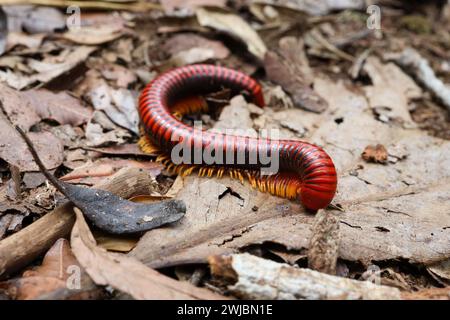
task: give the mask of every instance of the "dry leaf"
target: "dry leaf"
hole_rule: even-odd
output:
[[[171,55],[171,59],[167,63],[170,67],[181,66],[197,63],[212,59],[225,59],[230,53],[229,51],[221,42],[208,39],[192,33],[187,33],[185,34],[177,34],[170,38],[163,46],[162,50]]]
[[[126,142],[131,136],[130,132],[127,130],[118,126],[109,119],[103,112],[99,111],[94,111],[93,115],[86,127],[85,131],[85,135],[87,140],[86,144],[90,147],[97,147],[114,144],[122,144]]]
[[[163,7],[166,14],[177,14],[178,17],[180,14],[189,15],[194,13],[194,9],[201,6],[205,6],[224,7],[226,6],[226,0],[160,0],[161,4]]]
[[[258,58],[263,59],[267,49],[264,43],[256,32],[239,16],[233,13],[226,11],[213,8],[197,8],[196,13],[197,19],[201,26],[209,27],[220,31],[228,33],[240,39],[243,43],[247,45],[249,51]]]
[[[412,128],[416,127],[415,123],[412,121],[408,107],[409,100],[420,98],[422,94],[422,90],[418,87],[412,79],[393,63],[382,64],[378,58],[372,57],[368,57],[363,68],[369,75],[372,80],[373,85],[364,88],[371,107],[377,115],[379,120],[385,122],[395,122],[399,123],[406,128]]]
[[[124,34],[124,29],[122,25],[114,24],[107,25],[85,26],[79,28],[75,28],[71,29],[62,35],[61,37],[65,39],[73,42],[78,44],[91,45],[98,45],[106,43],[119,38]]]
[[[78,298],[76,299],[91,298],[92,294],[99,291],[80,265],[73,254],[66,239],[59,239],[49,250],[46,254],[41,265],[34,269],[30,270],[24,272],[22,278],[10,280],[0,286],[6,286],[13,298],[20,300],[24,300],[39,299],[53,293],[65,290],[72,291],[70,298]]]
[[[128,129],[136,134],[139,134],[138,122],[139,124],[139,119],[136,106],[136,94],[129,90],[123,89],[114,90],[105,83],[98,86],[89,91],[88,96],[92,104],[96,110],[104,111],[113,122],[120,126]]]
[[[30,106],[34,109],[37,115],[42,119],[49,119],[57,121],[60,125],[69,124],[73,126],[78,126],[87,122],[90,118],[92,114],[92,110],[82,104],[80,100],[71,96],[65,92],[53,93],[44,89],[37,90],[30,90],[23,92],[22,97],[24,101],[29,101]]]
[[[5,118],[0,116],[0,158],[9,163],[18,167],[20,171],[37,171],[38,169],[31,156],[26,145],[15,130]],[[49,132],[30,132],[29,135],[35,146],[42,160],[47,168],[52,169],[57,167],[63,163],[63,146],[60,140],[51,133]]]
[[[305,54],[303,41],[292,37],[285,37],[280,40],[280,46],[278,53],[270,51],[265,55],[264,64],[269,79],[274,82],[282,86],[284,90],[288,92],[292,98],[293,102],[296,107],[319,113],[324,111],[328,106],[327,102],[309,87],[313,84],[313,74]]]
[[[102,159],[92,162],[88,162],[62,177],[61,180],[72,183],[78,183],[92,185],[99,183],[100,181],[125,167],[133,167],[143,169],[148,171],[155,177],[159,175],[163,167],[158,163],[147,161],[138,161],[130,159],[113,159],[105,158],[107,159]]]
[[[369,162],[382,163],[386,163],[388,158],[388,153],[386,149],[383,145],[379,144],[375,145],[370,145],[365,148],[361,156],[365,161]]]
[[[201,288],[197,288],[187,283],[179,282],[161,274],[147,267],[143,264],[136,260],[117,253],[111,253],[97,246],[95,241],[80,211],[76,210],[77,219],[71,234],[71,242],[73,249],[75,255],[91,277],[98,285],[109,285],[116,289],[129,294],[136,299],[221,299],[225,298]]]
[[[31,64],[34,69],[39,69],[38,73],[30,75],[24,75],[19,73],[15,73],[8,69],[7,71],[0,71],[0,80],[6,82],[11,87],[20,90],[37,83],[47,83],[54,79],[71,70],[78,65],[86,61],[87,57],[96,50],[96,47],[80,46],[73,49],[68,49],[63,51],[58,58],[62,58],[63,62],[41,62],[29,59],[29,64]]]

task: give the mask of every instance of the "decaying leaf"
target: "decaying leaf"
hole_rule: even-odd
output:
[[[171,67],[180,66],[197,63],[212,59],[225,59],[230,53],[229,51],[221,42],[208,39],[192,33],[187,33],[185,34],[179,34],[172,37],[165,43],[162,49],[164,51],[171,55],[171,59],[167,62]]]
[[[136,105],[136,94],[129,90],[123,89],[114,90],[104,83],[92,89],[88,94],[89,99],[96,110],[104,111],[113,122],[120,126],[128,129],[136,134],[139,132],[138,125],[139,120]]]
[[[83,106],[80,100],[64,92],[56,93],[43,89],[37,90],[29,90],[22,93],[22,101],[28,101],[40,119],[48,119],[57,121],[60,125],[69,124],[73,126],[78,126],[87,122],[90,118],[92,114],[92,110],[89,107]]]
[[[62,35],[62,38],[66,39],[78,44],[91,45],[98,45],[109,42],[116,39],[120,37],[124,34],[124,30],[123,26],[116,24],[105,24],[107,25],[88,26],[84,26],[80,28],[75,28],[71,29]]]
[[[278,52],[270,51],[265,55],[264,64],[269,79],[274,82],[280,85],[289,93],[292,98],[293,102],[296,107],[319,113],[324,111],[327,107],[327,102],[314,91],[311,87],[313,80],[313,75],[304,51],[303,41],[292,37],[281,38]]]
[[[50,7],[37,7],[29,5],[24,5],[20,6],[5,6],[5,10],[9,21],[8,26],[11,31],[20,31],[24,30],[28,33],[32,34],[43,33],[50,33],[59,30],[63,30],[66,26],[66,18],[58,9]]]
[[[122,144],[126,142],[131,136],[130,132],[127,130],[118,126],[114,123],[101,111],[94,111],[94,112],[86,127],[85,134],[87,140],[86,142],[87,146],[92,147],[99,147],[107,145],[116,144]]]
[[[78,260],[97,285],[109,285],[114,288],[129,294],[136,299],[221,299],[225,298],[204,289],[197,288],[187,283],[179,282],[161,274],[156,271],[149,268],[135,259],[116,253],[107,252],[105,249],[98,247],[85,221],[81,212],[76,210],[77,219],[71,235],[71,242],[74,253]],[[127,273],[126,277],[122,276]]]
[[[38,61],[30,59],[28,61],[32,68],[38,72],[31,75],[26,75],[13,72],[10,70],[4,71],[0,71],[0,80],[6,82],[11,87],[20,90],[28,87],[37,83],[47,83],[56,78],[69,71],[86,60],[89,55],[97,49],[96,47],[84,46],[79,46],[72,49],[65,49],[60,55],[60,62],[54,62]],[[56,59],[53,56],[52,59]]]
[[[386,163],[388,158],[388,153],[386,149],[383,145],[379,144],[375,145],[368,145],[364,150],[361,156],[365,161],[369,162],[382,163]]]
[[[104,158],[96,161],[86,163],[76,168],[69,173],[61,177],[60,179],[67,182],[72,183],[88,185],[93,185],[98,183],[102,180],[118,171],[122,168],[127,167],[133,167],[149,171],[154,177],[159,175],[163,168],[161,164],[149,161],[140,161],[128,159],[114,159]]]
[[[221,7],[225,7],[227,1],[223,0],[161,0],[161,4],[167,14],[184,14],[186,15],[193,14],[195,9],[200,6],[208,6]]]
[[[0,284],[0,287],[5,287],[10,294],[11,298],[21,300],[42,299],[49,295],[54,294],[54,298],[67,299],[89,299],[97,297],[101,294],[101,289],[97,288],[76,259],[71,250],[68,241],[61,238],[49,249],[44,258],[41,265],[34,269],[25,271],[21,278],[10,280]],[[68,290],[68,295],[59,295],[58,292]]]
[[[415,125],[411,118],[408,108],[408,104],[410,100],[420,98],[422,94],[422,90],[418,87],[412,79],[393,63],[384,64],[377,58],[373,57],[369,57],[366,61],[363,68],[369,75],[372,80],[373,85],[364,88],[371,107],[377,115],[379,120],[385,122],[396,122],[407,128],[413,128]]]
[[[233,13],[215,8],[197,8],[196,13],[197,19],[201,26],[209,27],[229,34],[238,38],[245,44],[247,45],[249,51],[258,58],[263,59],[267,50],[266,46],[257,33],[239,16]]]
[[[4,117],[0,115],[0,158],[9,163],[19,168],[20,171],[37,171],[38,167],[34,162],[31,155],[27,150],[26,145],[8,121]],[[62,164],[63,160],[63,146],[60,140],[51,133],[47,131],[43,131],[41,132],[30,132],[29,135],[40,155],[45,166],[51,169],[55,168]]]

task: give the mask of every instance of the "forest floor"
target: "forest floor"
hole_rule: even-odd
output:
[[[161,4],[149,2],[84,2],[93,8],[64,8],[40,6],[2,6],[0,19],[0,299],[84,299],[261,298],[265,299],[334,298],[450,299],[450,69],[450,4],[443,1],[371,1],[378,5],[368,9],[364,1],[287,1],[161,0]],[[140,124],[136,105],[141,89],[159,74],[171,68],[204,62],[228,67],[247,73],[262,84],[267,107],[260,109],[240,95],[231,98],[226,90],[206,97],[208,104],[216,106],[214,113],[183,117],[186,124],[201,120],[205,129],[244,129],[251,136],[263,135],[269,130],[278,130],[279,138],[307,141],[323,147],[335,162],[339,179],[337,193],[330,207],[311,215],[299,203],[255,191],[249,183],[229,178],[178,176],[167,171],[153,155],[139,149]],[[162,217],[167,224],[124,236],[94,226],[87,211],[94,210],[86,190],[91,187],[109,191],[140,204],[161,205],[158,217],[174,199],[185,202],[186,214]],[[14,125],[21,127],[33,143],[46,168],[63,183],[79,187],[69,198],[82,210],[74,210],[66,197],[43,175]],[[112,211],[125,204],[115,200],[104,204]],[[283,279],[299,284],[295,288],[283,285]],[[324,287],[316,292],[309,291],[318,283]]]

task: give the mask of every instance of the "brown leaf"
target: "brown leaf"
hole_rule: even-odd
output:
[[[22,93],[23,100],[28,101],[40,119],[49,119],[57,121],[60,125],[69,124],[73,126],[78,126],[87,122],[90,118],[92,114],[92,110],[84,106],[83,105],[80,100],[64,92],[54,93],[44,89],[37,90],[29,90]]]
[[[136,99],[137,93],[126,89],[118,89],[116,90],[110,87],[104,81],[103,83],[91,89],[87,95],[90,101],[96,110],[104,111],[111,120],[118,125],[131,131],[138,135],[139,131],[138,126],[139,119],[136,104]]]
[[[77,219],[71,234],[71,243],[76,256],[87,272],[98,285],[109,285],[132,296],[137,299],[224,299],[225,298],[201,288],[197,288],[187,283],[179,282],[161,274],[154,270],[147,267],[138,261],[120,254],[108,252],[104,249],[98,247],[83,217],[83,215],[79,210],[75,210]]]
[[[20,90],[38,83],[47,83],[51,81],[74,68],[80,64],[85,62],[88,56],[97,49],[96,47],[82,46],[63,50],[57,58],[53,56],[47,61],[39,61],[31,59],[27,60],[29,66],[38,72],[31,75],[25,75],[18,72],[13,72],[8,69],[7,71],[0,71],[0,80],[4,81],[11,87]],[[49,60],[61,60],[56,63]]]
[[[124,29],[122,25],[114,24],[104,25],[84,26],[80,28],[75,28],[68,31],[61,36],[63,38],[71,41],[78,44],[93,45],[97,45],[106,43],[119,38],[124,34]]]
[[[302,40],[291,37],[287,37],[280,40],[278,52],[270,51],[265,55],[264,64],[268,77],[272,81],[280,85],[291,95],[293,102],[296,107],[319,113],[324,111],[328,106],[327,102],[314,91],[310,87],[313,80],[313,75],[304,51],[304,45]]]
[[[186,12],[186,14],[193,14],[195,8],[203,6],[226,7],[226,0],[160,0],[162,7],[163,5],[164,11],[168,14],[173,14],[180,11],[183,13]]]
[[[415,123],[412,121],[408,106],[410,100],[416,99],[422,97],[422,91],[409,76],[405,74],[402,70],[393,63],[383,64],[377,57],[368,57],[363,68],[368,74],[372,81],[373,85],[364,87],[365,92],[370,106],[381,122],[392,122],[397,123],[406,128],[412,128],[416,127]]]
[[[18,167],[22,171],[37,171],[38,169],[31,156],[26,145],[14,129],[4,117],[0,116],[0,158],[9,163]],[[47,168],[52,169],[57,167],[63,163],[63,146],[60,140],[51,133],[49,132],[30,132],[29,135],[42,159]]]
[[[72,183],[78,183],[92,185],[99,183],[100,181],[125,167],[133,167],[148,170],[154,177],[158,176],[163,168],[162,165],[154,162],[146,161],[139,161],[128,159],[101,159],[91,163],[87,163],[77,168],[59,179]]]
[[[61,238],[62,239],[57,240],[53,246],[49,249],[44,258],[41,265],[34,269],[23,272],[23,277],[40,276],[56,278],[66,281],[70,277],[70,273],[66,272],[68,268],[73,265],[80,267],[77,261],[70,248],[69,242],[65,239]]]
[[[253,28],[243,19],[234,13],[216,8],[197,8],[196,11],[197,20],[201,26],[209,27],[220,31],[228,33],[236,37],[246,44],[250,53],[261,59],[263,59],[267,49],[265,44]]]
[[[193,33],[186,33],[182,34],[178,34],[171,37],[163,46],[162,50],[170,54],[172,58],[169,61],[170,65],[175,66],[181,66],[189,64],[202,62],[211,59],[223,59],[229,56],[230,53],[228,49],[219,41],[210,40],[206,38]]]
[[[83,295],[79,295],[81,289],[88,297],[90,291],[98,291],[93,282],[79,264],[71,250],[68,241],[61,238],[49,249],[44,258],[41,265],[34,269],[25,271],[22,277],[8,281],[0,286],[5,286],[12,296],[16,299],[23,300],[38,299],[43,296],[57,292],[60,290],[73,289],[73,295],[77,295],[77,298],[83,298]],[[70,279],[74,277],[78,277],[73,284]]]
[[[103,154],[114,155],[123,155],[144,156],[152,156],[147,153],[143,152],[138,145],[134,143],[129,143],[131,144],[124,144],[107,147],[91,148],[87,147],[84,149],[86,149],[99,152]]]
[[[361,155],[364,160],[368,162],[383,163],[387,163],[388,153],[386,149],[383,145],[379,144],[376,145],[368,145],[365,149]]]

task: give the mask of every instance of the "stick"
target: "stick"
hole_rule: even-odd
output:
[[[322,273],[309,269],[302,269],[260,258],[247,254],[237,254],[227,257],[211,257],[209,260],[212,274],[233,284],[227,287],[237,296],[247,299],[265,299],[269,300],[302,299],[345,299],[349,300],[358,299],[400,299],[400,291],[396,288],[378,285],[367,281],[360,281],[338,277]]]

